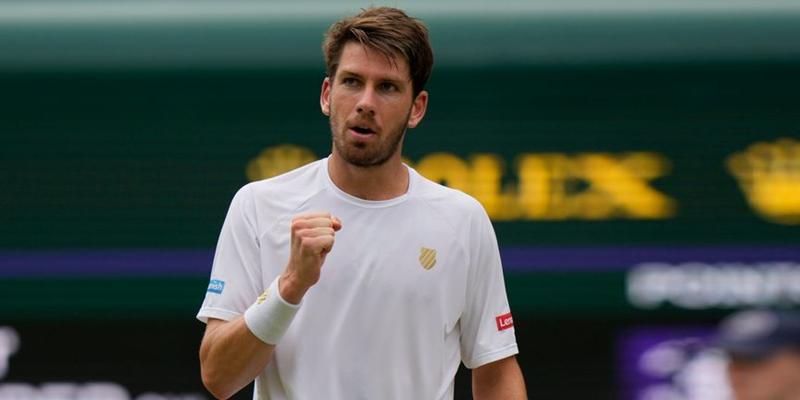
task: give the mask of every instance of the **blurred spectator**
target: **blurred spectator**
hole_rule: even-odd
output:
[[[730,359],[728,373],[735,400],[800,400],[800,312],[759,310],[751,310],[736,313],[726,318],[720,325],[716,341],[719,347],[727,353]]]

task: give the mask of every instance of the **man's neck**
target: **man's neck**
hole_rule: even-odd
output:
[[[409,184],[409,174],[407,169],[403,164],[398,153],[383,164],[371,167],[360,167],[350,164],[334,152],[328,159],[328,172],[331,179],[338,188],[351,195],[362,199],[374,201],[387,200],[403,195],[407,192]]]

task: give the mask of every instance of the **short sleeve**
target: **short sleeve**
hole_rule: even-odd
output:
[[[208,288],[197,318],[203,322],[207,322],[208,318],[230,320],[242,314],[252,304],[263,289],[259,261],[259,244],[252,191],[249,186],[244,186],[234,196],[221,230],[216,249]]]
[[[518,349],[505,287],[502,267],[496,237],[490,221],[482,207],[479,208],[472,217],[468,247],[470,255],[465,309],[461,317],[461,345],[462,361],[470,369],[517,354]]]

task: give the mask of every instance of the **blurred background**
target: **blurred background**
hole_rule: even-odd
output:
[[[800,302],[800,5],[793,1],[400,1],[388,2],[427,22],[436,57],[428,115],[419,128],[408,133],[405,152],[409,164],[428,177],[470,193],[484,203],[498,234],[523,367],[531,399],[725,399],[724,357],[708,357],[705,347],[719,320],[737,309],[756,307],[794,309]],[[289,170],[330,152],[329,127],[317,103],[324,69],[320,46],[323,32],[333,21],[374,3],[364,1],[0,1],[0,399],[211,399],[200,382],[197,352],[204,326],[194,318],[205,294],[215,243],[231,197],[242,184]],[[462,369],[457,381],[457,399],[471,398],[468,377]],[[236,397],[250,398],[251,388]]]

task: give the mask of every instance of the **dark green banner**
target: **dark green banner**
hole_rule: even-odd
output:
[[[619,66],[438,68],[432,77],[430,110],[421,127],[409,132],[405,151],[410,163],[427,175],[473,194],[491,212],[502,244],[735,243],[796,243],[800,209],[800,170],[798,162],[798,65],[782,63],[738,63]],[[264,70],[253,71],[56,73],[0,74],[3,144],[0,148],[0,222],[0,242],[3,248],[212,247],[232,193],[249,180],[269,176],[307,158],[327,155],[330,146],[327,122],[317,108],[321,69]],[[301,153],[285,152],[287,144]]]

